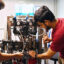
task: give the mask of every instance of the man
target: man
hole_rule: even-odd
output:
[[[44,39],[44,43],[46,41],[52,41],[52,42],[49,49],[48,48],[47,52],[40,54],[36,54],[36,52],[34,51],[29,51],[30,57],[31,55],[34,59],[36,57],[37,58],[46,59],[50,58],[55,54],[57,53],[55,52],[59,52],[60,53],[61,61],[62,59],[62,64],[64,64],[64,18],[62,18],[56,19],[54,15],[49,9],[47,6],[42,6],[42,7],[38,9],[35,13],[34,18],[36,23],[40,26],[44,25],[46,30],[48,31],[51,27],[53,30],[52,35],[52,39],[50,39],[46,36]]]
[[[2,53],[0,51],[0,61],[6,60],[14,58],[16,58],[20,59],[23,55],[22,53],[16,53],[12,54]],[[0,0],[0,10],[4,8],[5,5],[4,4],[2,0]]]

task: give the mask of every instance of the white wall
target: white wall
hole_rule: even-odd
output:
[[[55,11],[56,13],[55,6],[55,0],[4,0],[5,4],[5,8],[1,10],[0,11],[0,28],[4,28],[2,29],[6,30],[7,22],[7,16],[11,16],[11,15],[15,16],[15,8],[14,8],[16,4],[28,4],[26,5],[31,4],[33,4],[39,6],[46,5],[51,9],[54,14],[55,12],[55,16],[56,15]]]
[[[24,1],[18,0],[4,0],[5,2],[5,8],[4,9],[0,11],[0,29],[2,27],[3,29],[5,27],[6,21],[7,18],[5,17],[13,15],[14,17],[15,13],[15,8],[14,8],[16,4],[33,4],[39,6],[46,5],[51,9],[53,13],[55,13],[55,9],[53,8],[55,8],[55,4],[54,0],[22,0]],[[3,24],[4,22],[4,26]],[[1,25],[2,25],[3,26],[1,26]]]
[[[57,0],[57,16],[58,18],[62,18],[63,17],[64,19],[64,0]]]

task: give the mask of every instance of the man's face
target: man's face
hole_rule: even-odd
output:
[[[44,28],[48,31],[51,27],[48,25],[44,23],[39,22],[37,23],[39,27],[40,26],[42,28]]]
[[[3,1],[1,0],[0,1],[0,10],[4,8],[4,6],[5,6]]]
[[[50,28],[51,30],[51,27],[46,25],[44,22],[44,24],[46,27],[47,32]]]

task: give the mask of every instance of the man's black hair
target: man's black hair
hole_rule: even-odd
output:
[[[38,20],[39,22],[44,23],[45,21],[43,20],[48,20],[52,22],[54,19],[55,21],[55,16],[54,15],[49,9],[47,6],[43,6],[41,7],[35,12],[34,19],[37,24]]]

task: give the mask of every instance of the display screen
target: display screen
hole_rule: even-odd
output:
[[[16,16],[24,15],[25,16],[29,14],[30,16],[34,16],[35,11],[40,7],[33,6],[35,5],[29,4],[31,5],[16,5],[15,9],[16,7],[15,12],[16,10]]]

